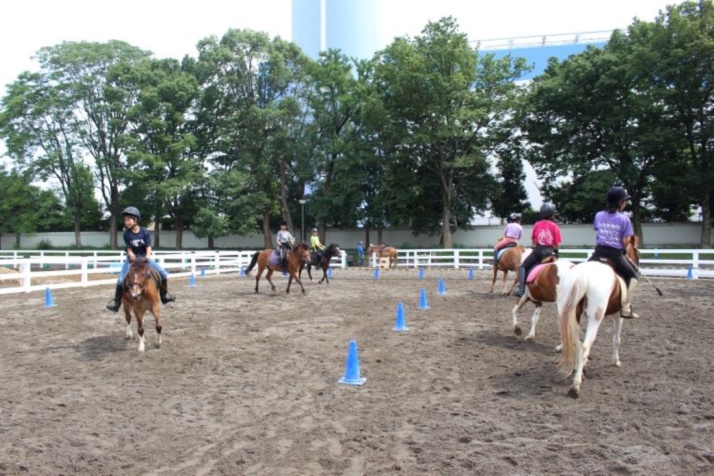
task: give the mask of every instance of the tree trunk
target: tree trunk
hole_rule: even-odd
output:
[[[448,204],[447,200],[444,200],[444,204],[442,214],[442,239],[444,248],[452,248],[452,237],[450,224],[451,214]]]
[[[212,250],[215,249],[214,238],[213,236],[209,236],[208,239],[208,248]]]
[[[273,239],[270,228],[270,213],[266,209],[263,213],[262,225],[264,238],[264,242],[265,248],[272,248],[274,247],[273,243]]]
[[[379,246],[383,244],[383,228],[380,226],[378,226],[377,229],[377,245]]]
[[[160,220],[157,218],[160,216],[159,213],[155,213],[154,222],[154,231],[152,239],[155,248],[160,248],[160,235],[161,227]]]
[[[370,228],[369,226],[365,226],[365,237],[364,241],[365,245],[365,250],[366,252],[366,248],[370,245]]]
[[[81,226],[80,211],[76,210],[74,215],[74,228],[75,240],[75,244],[78,249],[82,247],[81,238]]]
[[[111,203],[109,204],[110,216],[110,249],[118,249],[118,245],[117,234],[118,232],[117,219],[120,215],[119,202],[120,195],[117,186],[111,186]]]
[[[712,218],[710,202],[711,191],[707,191],[703,194],[702,205],[702,230],[700,244],[700,248],[712,248],[711,232]]]
[[[287,199],[287,190],[286,167],[285,163],[282,159],[279,163],[280,187],[280,194],[281,208],[283,212],[283,217],[287,223],[287,229],[294,233],[295,228],[293,225],[290,211],[288,206]]]
[[[183,250],[183,240],[184,220],[180,217],[179,213],[175,221],[176,233],[175,246],[177,250]]]

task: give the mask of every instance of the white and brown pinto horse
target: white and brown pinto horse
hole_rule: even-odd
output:
[[[518,271],[524,259],[530,254],[531,250],[519,245],[520,246],[509,247],[498,252],[502,255],[498,259],[498,265],[493,267],[493,275],[492,284],[490,289],[490,293],[493,293],[498,271],[503,271],[503,287],[502,294],[507,295],[511,294],[518,283]],[[508,291],[506,289],[508,272],[512,270],[515,274],[515,279],[512,285]]]
[[[566,274],[562,287],[562,292],[557,297],[557,305],[559,312],[559,324],[562,346],[558,368],[567,376],[574,372],[573,384],[568,393],[573,399],[579,396],[585,366],[600,325],[605,317],[619,312],[622,306],[622,299],[626,289],[624,282],[615,272],[613,267],[598,261],[586,261],[575,266]],[[620,367],[619,349],[621,342],[620,336],[623,320],[618,316],[614,320],[612,365]],[[637,265],[639,264],[638,237],[632,236],[627,246],[626,255]],[[588,319],[584,340],[580,342],[580,333],[579,316],[583,310]]]
[[[531,328],[524,340],[530,340],[535,338],[536,328],[544,302],[555,302],[558,295],[562,293],[562,286],[565,276],[575,264],[570,261],[564,260],[557,260],[555,261],[538,265],[530,272],[526,282],[526,287],[525,294],[518,301],[512,310],[513,324],[513,328],[515,335],[520,336],[522,331],[518,323],[518,312],[528,301],[533,302],[535,308],[531,318]],[[555,350],[560,350],[560,344]]]

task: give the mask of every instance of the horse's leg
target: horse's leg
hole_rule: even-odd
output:
[[[585,313],[588,317],[588,321],[585,336],[583,341],[578,347],[578,354],[577,365],[573,381],[573,385],[569,391],[569,396],[576,398],[580,395],[580,388],[583,378],[584,369],[587,364],[589,353],[595,340],[600,325],[605,315],[606,308],[601,307],[597,307],[597,303],[588,303],[588,308]]]
[[[270,284],[271,285],[271,289],[274,293],[276,291],[276,287],[273,282],[272,283],[271,277],[273,273],[273,269],[269,267],[268,268],[268,272],[267,270],[266,278]]]
[[[508,270],[507,268],[503,270],[504,275],[503,276],[503,286],[502,293],[503,295],[507,295],[506,289],[507,283]]]
[[[618,316],[613,316],[614,323],[613,346],[612,366],[613,365],[620,368],[621,364],[619,356],[619,350],[621,343],[621,331],[624,319],[623,319]]]
[[[515,278],[513,284],[510,289],[506,294],[507,295],[511,295],[513,291],[518,284],[519,278],[519,273],[517,268],[514,272],[515,274]],[[505,281],[505,276],[504,278],[504,283]]]
[[[128,339],[132,339],[133,336],[131,328],[131,312],[132,306],[128,306],[125,302],[124,305],[125,319],[127,324],[125,338]]]
[[[154,343],[157,348],[161,346],[161,334],[162,330],[161,317],[161,309],[158,297],[153,306],[151,311],[153,315],[155,322],[155,328],[157,334]]]
[[[260,265],[259,265],[255,280],[256,280],[255,289],[255,293],[258,293],[259,291],[259,281],[262,275],[264,268],[261,268]]]
[[[321,266],[321,268],[323,272],[323,276],[319,283],[321,284],[325,280],[327,284],[329,284],[329,280],[327,274],[327,270],[329,266],[328,264],[328,267],[325,267]]]
[[[493,293],[497,277],[498,269],[499,269],[497,265],[494,265],[493,268],[493,275],[492,284],[490,289],[490,293]]]
[[[136,315],[138,327],[139,341],[139,345],[138,352],[144,352],[145,350],[144,326],[143,323],[144,314],[145,310],[137,310]]]
[[[529,334],[525,338],[525,340],[533,340],[535,337],[536,328],[542,309],[542,302],[534,302],[535,306],[535,309],[532,315],[531,320],[531,328]]]
[[[286,290],[286,294],[290,294],[289,293],[290,288],[294,275],[296,280],[298,279],[296,274],[291,271],[289,271],[289,275],[288,282]]]
[[[300,279],[296,276],[295,278],[296,282],[300,285],[302,293],[305,294],[305,290],[302,283]]]
[[[518,323],[518,317],[517,313],[524,305],[528,301],[528,297],[527,293],[519,299],[517,303],[514,307],[512,311],[513,325],[513,330],[515,335],[519,336],[523,333]]]

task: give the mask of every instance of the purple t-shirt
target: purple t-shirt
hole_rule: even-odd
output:
[[[634,233],[630,218],[620,212],[610,213],[604,210],[597,213],[594,222],[594,228],[597,232],[596,237],[596,245],[606,246],[619,249],[623,249],[623,238],[632,236]]]
[[[520,241],[522,234],[522,226],[517,223],[513,222],[508,224],[505,228],[504,233],[505,237],[512,238]]]

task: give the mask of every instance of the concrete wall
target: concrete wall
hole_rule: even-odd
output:
[[[684,224],[643,224],[644,247],[671,246],[683,248],[698,247],[701,231],[701,223],[688,223]],[[504,226],[479,226],[470,231],[458,231],[454,234],[453,241],[455,247],[470,248],[491,247],[502,234]],[[400,248],[438,248],[439,236],[430,237],[425,235],[414,236],[409,229],[390,229],[382,231],[383,241],[387,244]],[[359,240],[377,244],[377,231],[371,231],[368,241],[364,230],[327,230],[325,244],[336,243],[346,249],[355,249]],[[593,247],[595,233],[591,225],[561,225],[563,245],[567,247]],[[45,233],[21,237],[20,249],[37,249],[37,244],[43,240],[47,240],[57,247],[65,247],[74,245],[74,232],[58,232],[56,233]],[[237,236],[222,237],[215,240],[216,247],[223,249],[258,249],[264,246],[262,234],[243,237]],[[98,248],[108,247],[109,234],[105,232],[82,232],[82,245]],[[198,239],[190,232],[184,232],[183,237],[184,249],[207,249],[207,239]],[[175,231],[161,231],[161,249],[175,249]],[[0,248],[5,250],[15,248],[15,235],[3,234],[0,238]],[[523,244],[530,245],[530,234],[533,226],[525,226]],[[117,242],[122,243],[121,233]],[[300,236],[299,229],[293,235]]]

